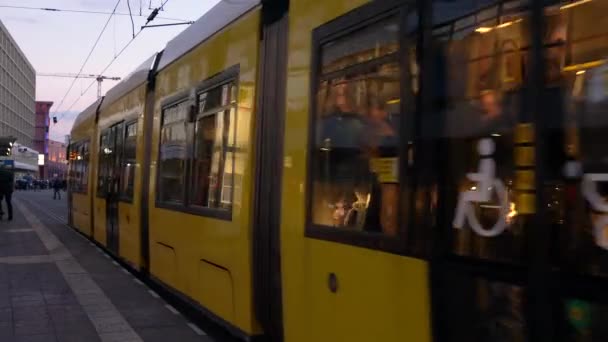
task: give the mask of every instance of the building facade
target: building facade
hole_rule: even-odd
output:
[[[46,155],[48,152],[49,132],[50,126],[50,110],[54,102],[40,101],[35,101],[35,128],[33,142],[33,147],[38,151]]]
[[[44,172],[40,175],[45,179],[50,179],[56,176],[60,178],[65,179],[67,174],[67,156],[66,158],[67,145],[63,142],[56,141],[52,140],[48,140],[48,153],[45,161]]]
[[[11,157],[14,161],[15,179],[21,178],[25,176],[30,176],[34,178],[40,178],[39,170],[38,165],[39,156],[39,152],[31,148],[18,143],[16,143],[12,146]]]
[[[34,148],[42,154],[44,155],[44,165],[39,165],[39,173],[42,178],[47,178],[47,173],[44,171],[47,166],[49,158],[49,140],[50,118],[50,110],[54,102],[44,101],[36,101],[35,124],[35,131],[33,143]]]
[[[14,136],[20,144],[32,147],[34,138],[35,114],[35,90],[36,74],[33,67],[1,21],[0,22],[0,136]]]

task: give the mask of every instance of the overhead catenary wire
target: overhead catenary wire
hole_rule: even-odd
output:
[[[80,68],[77,75],[80,75],[88,62],[99,42],[103,34],[107,28],[121,1],[122,0],[118,0],[115,5],[113,10],[102,29],[91,49]],[[57,106],[54,111],[53,116],[54,117],[61,107],[72,89],[78,78],[76,77],[72,82],[62,99]]]
[[[132,22],[132,34],[134,38],[135,36],[135,27],[132,13],[130,4],[130,0],[127,0],[127,4],[130,16],[131,24]]]
[[[105,73],[118,58],[132,43],[142,32],[144,28],[141,28],[133,37],[114,57],[98,74],[101,75]],[[66,114],[70,112],[70,111],[80,100],[90,89],[95,83],[97,81],[93,81],[82,91],[80,96],[76,98],[76,99],[60,117],[55,120],[55,124],[56,123],[63,118],[64,118]],[[165,0],[160,6],[164,6],[169,0]],[[154,17],[150,18],[149,16],[148,21],[154,20]],[[154,10],[158,11],[159,7]]]
[[[34,10],[52,12],[62,12],[71,13],[90,14],[103,15],[112,14],[109,12],[101,11],[79,10],[70,9],[52,8],[38,7],[24,6],[4,5],[0,5],[0,8],[20,9],[25,10]],[[158,18],[159,19],[184,22],[190,20],[160,16],[156,18]],[[119,16],[129,16],[129,13],[116,12],[114,15]],[[146,15],[142,13],[140,8],[140,13],[133,15],[140,17],[146,17]]]
[[[104,68],[104,69],[97,74],[101,75],[104,74],[118,58],[131,44],[142,32],[140,29],[135,35],[116,55]],[[57,120],[58,121],[65,117],[65,116],[79,101],[91,88],[97,81],[94,81],[88,85],[81,94],[64,112]]]

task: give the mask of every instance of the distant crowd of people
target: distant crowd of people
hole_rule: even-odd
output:
[[[67,190],[67,181],[57,177],[49,180],[31,178],[26,176],[15,180],[14,185],[16,190],[32,190],[37,191],[45,189],[53,189],[57,186],[63,190]],[[58,184],[54,183],[58,182]]]
[[[53,199],[61,199],[61,191],[67,191],[67,180],[58,177],[48,180],[36,179],[29,175],[27,175],[18,179],[15,179],[13,170],[1,164],[0,169],[0,219],[1,221],[5,213],[2,207],[2,200],[6,201],[6,207],[9,221],[13,220],[12,194],[15,189],[20,190],[30,190],[39,191],[43,189],[53,189]]]

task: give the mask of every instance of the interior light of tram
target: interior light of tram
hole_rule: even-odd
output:
[[[576,1],[576,2],[561,6],[560,9],[561,10],[569,9],[570,8],[581,5],[585,3],[591,2],[593,0],[579,0],[581,1]]]
[[[482,33],[482,34],[490,32],[495,29],[499,29],[503,28],[508,27],[516,23],[518,23],[522,21],[522,19],[516,19],[518,20],[509,21],[499,24],[493,27],[487,27],[483,26],[476,29],[475,32]]]
[[[480,27],[476,29],[475,32],[482,33],[482,34],[485,33],[489,32],[493,30],[493,28],[487,27]]]
[[[585,74],[586,71],[584,70],[580,70],[576,72],[576,75],[580,75]]]
[[[518,213],[515,207],[515,203],[513,202],[511,202],[510,205],[509,213],[507,215],[507,221],[509,224]]]
[[[597,60],[590,62],[583,63],[567,66],[563,68],[563,71],[569,72],[572,71],[585,70],[597,67],[603,65],[606,61],[602,59],[603,60]]]

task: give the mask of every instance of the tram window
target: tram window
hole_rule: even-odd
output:
[[[435,16],[434,42],[438,52],[432,68],[436,69],[434,99],[437,110],[422,117],[422,134],[426,139],[440,137],[442,147],[438,162],[442,165],[438,171],[442,186],[441,202],[445,211],[438,214],[448,219],[444,229],[450,232],[452,253],[465,256],[512,262],[522,262],[525,258],[524,230],[530,208],[515,208],[515,179],[520,171],[527,176],[530,170],[516,168],[513,156],[515,151],[514,131],[524,119],[523,79],[529,46],[530,29],[525,2],[519,1],[500,2],[487,0],[481,7],[478,1],[434,1]],[[455,6],[466,13],[465,18],[452,16]]]
[[[70,163],[69,170],[69,179],[70,187],[71,191],[76,192],[81,192],[80,184],[81,180],[81,164],[80,159],[82,159],[82,143],[74,143],[70,145],[69,151],[70,149],[69,162]]]
[[[444,315],[446,324],[442,328],[441,334],[445,336],[445,340],[457,342],[464,341],[486,342],[493,341],[507,341],[520,342],[527,341],[527,329],[524,311],[525,295],[524,287],[497,281],[493,281],[479,277],[472,277],[457,271],[447,272],[450,276],[448,286],[450,295],[446,296],[445,310],[438,314]]]
[[[389,18],[368,26],[336,40],[322,44],[320,50],[321,65],[318,77],[316,100],[317,104],[314,116],[312,157],[312,177],[311,217],[314,225],[347,231],[356,231],[396,236],[399,228],[398,220],[400,183],[398,170],[399,160],[398,156],[400,108],[400,69],[397,57],[399,46],[399,21],[395,18]]]
[[[126,124],[125,133],[123,155],[121,169],[121,197],[126,200],[130,200],[133,198],[134,190],[134,182],[136,163],[137,128],[137,122]]]
[[[185,177],[187,154],[187,130],[186,126],[190,111],[191,106],[189,101],[182,101],[182,102],[172,105],[163,109],[163,115],[161,131],[160,148],[159,174],[158,179],[158,200],[163,203],[174,204],[184,204],[184,199]]]
[[[86,193],[88,190],[88,173],[90,156],[89,151],[89,141],[84,141],[81,146],[81,159],[79,160],[80,168],[80,173],[79,188],[80,192]]]
[[[109,130],[102,132],[100,139],[99,160],[98,170],[97,197],[103,197],[106,195],[109,182],[109,167],[108,163],[109,157],[107,156],[111,153],[109,140],[110,142]]]
[[[87,193],[88,189],[88,172],[89,152],[88,147],[90,142],[87,141],[74,143],[70,146],[70,153],[69,157],[70,165],[70,169],[69,178],[71,191],[81,193]]]
[[[560,342],[597,341],[604,341],[608,340],[608,328],[605,323],[608,319],[608,307],[604,304],[576,298],[565,298],[562,302],[562,321],[557,325],[561,331],[558,334]]]
[[[236,86],[230,82],[206,91],[198,95],[198,103],[199,113],[196,118],[195,127],[194,155],[190,193],[190,204],[194,206],[209,208],[230,209],[232,205],[232,190],[234,167],[233,163],[234,155],[236,120]]]
[[[546,125],[545,148],[541,153],[546,172],[542,186],[544,192],[552,230],[555,234],[551,239],[556,264],[570,271],[608,277],[608,226],[607,222],[608,178],[608,141],[606,137],[608,131],[608,1],[578,1],[545,7],[544,51],[546,58],[547,83],[543,95]]]

